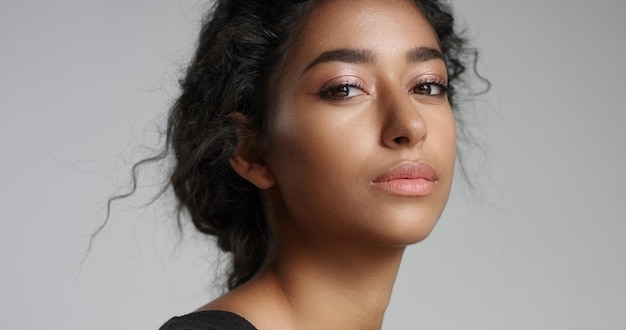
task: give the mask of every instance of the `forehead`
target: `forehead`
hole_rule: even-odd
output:
[[[319,2],[312,10],[306,18],[294,43],[294,55],[308,54],[314,58],[316,52],[331,49],[348,48],[392,51],[420,47],[439,48],[437,37],[432,28],[413,0],[328,0]]]

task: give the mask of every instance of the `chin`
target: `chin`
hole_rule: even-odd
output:
[[[405,221],[400,220],[387,222],[385,228],[379,229],[378,233],[375,234],[379,243],[376,245],[392,247],[404,247],[421,242],[429,236],[437,223],[438,217],[435,219],[430,218],[428,219],[413,219]]]
[[[434,225],[428,228],[421,228],[412,232],[404,233],[398,239],[395,246],[407,246],[415,244],[420,242],[426,239],[431,233],[434,228]]]

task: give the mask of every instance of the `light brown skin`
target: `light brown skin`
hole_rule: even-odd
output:
[[[273,234],[271,252],[262,270],[249,282],[204,306],[199,310],[226,310],[240,314],[260,329],[380,329],[405,247],[426,238],[440,217],[449,195],[455,160],[455,121],[445,93],[437,95],[437,86],[432,86],[435,95],[424,95],[414,88],[420,83],[447,82],[445,63],[439,58],[408,60],[407,54],[416,49],[440,49],[434,32],[412,1],[341,0],[321,3],[309,16],[273,87],[269,129],[270,148],[258,159],[241,152],[230,161],[235,171],[258,187],[264,199],[267,217]],[[426,163],[436,170],[438,179],[432,191],[423,196],[402,196],[371,184],[374,178],[403,162]],[[335,59],[311,65],[323,53],[337,49],[367,50],[368,60]],[[319,94],[323,86],[358,83],[358,87],[349,87],[347,98],[339,88]]]

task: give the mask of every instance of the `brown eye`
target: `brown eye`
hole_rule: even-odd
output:
[[[323,88],[319,93],[321,97],[338,100],[344,99],[348,99],[354,97],[365,94],[362,89],[355,85],[347,84],[340,84]]]
[[[346,85],[342,85],[336,87],[330,91],[329,92],[329,93],[331,97],[340,98],[344,98],[349,96],[350,92],[350,87]]]
[[[422,95],[435,96],[441,95],[445,94],[447,90],[447,86],[442,84],[436,83],[422,83],[417,86],[413,89],[413,93]]]

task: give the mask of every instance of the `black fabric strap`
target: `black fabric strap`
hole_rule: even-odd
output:
[[[231,312],[212,310],[210,311],[204,311],[196,312],[186,315],[172,318],[162,326],[159,330],[257,330],[254,326],[242,317]]]

